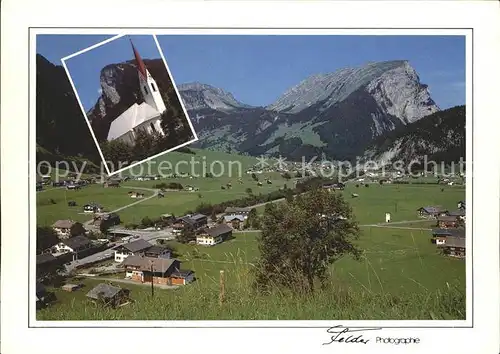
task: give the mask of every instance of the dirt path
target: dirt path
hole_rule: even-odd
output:
[[[100,280],[108,282],[117,283],[129,284],[133,285],[146,286],[151,287],[151,283],[142,283],[135,281],[127,279],[118,278],[104,277],[94,276],[96,277],[82,275],[85,277],[89,279],[93,279]],[[179,287],[177,286],[172,286],[159,284],[155,284],[153,285],[157,288],[166,289],[175,289]]]
[[[144,190],[153,192],[153,194],[147,197],[118,208],[109,212],[110,213],[115,213],[128,208],[137,204],[142,203],[155,197],[158,195],[159,191],[158,189],[154,189],[142,187],[121,186],[120,188],[133,189],[140,190]],[[92,227],[93,219],[92,220],[85,221],[84,226],[88,227]]]

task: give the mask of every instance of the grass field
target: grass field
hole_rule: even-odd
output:
[[[153,198],[122,210],[118,213],[123,223],[138,223],[145,217],[155,218],[166,213],[172,213],[179,215],[194,209],[203,202],[214,204],[229,200],[239,199],[247,195],[246,189],[250,188],[254,194],[265,194],[283,187],[286,182],[289,187],[293,187],[293,180],[287,181],[276,172],[259,174],[258,178],[264,185],[258,187],[257,182],[253,181],[250,174],[245,174],[246,170],[257,162],[255,157],[244,156],[219,152],[193,149],[197,154],[173,152],[123,172],[121,176],[132,175],[154,175],[162,172],[167,175],[171,173],[188,173],[194,177],[168,178],[152,181],[127,181],[121,185],[128,188],[104,188],[100,185],[91,185],[76,191],[70,191],[49,187],[45,190],[37,193],[37,224],[42,225],[49,225],[59,219],[72,219],[76,221],[85,221],[90,219],[89,215],[80,214],[85,203],[94,202],[101,204],[109,211],[125,206],[138,200],[129,198],[128,193],[134,187],[150,188],[159,183],[179,183],[184,186],[190,185],[200,189],[195,192],[182,191],[176,192],[168,192],[164,198]],[[206,178],[204,172],[223,173],[222,177]],[[78,206],[73,208],[66,205],[69,200],[76,201]],[[221,185],[225,186],[229,181],[233,188],[222,190]],[[272,184],[265,183],[266,177],[271,180]],[[219,160],[221,164],[216,163],[213,168],[209,166]],[[199,164],[191,163],[191,159],[197,160]],[[145,191],[146,197],[152,193]],[[243,184],[238,183],[240,176]],[[168,170],[168,166],[172,166],[173,170]],[[60,172],[66,175],[66,170]],[[52,171],[53,178],[56,172]],[[182,161],[189,163],[178,163]]]
[[[442,186],[430,184],[426,185],[422,184],[407,185],[387,184],[389,185],[369,184],[369,188],[361,185],[357,188],[355,183],[348,183],[344,191],[338,191],[335,193],[342,193],[346,199],[351,205],[357,219],[361,224],[378,223],[385,222],[385,212],[391,213],[391,221],[395,222],[409,220],[413,220],[417,219],[417,209],[424,206],[439,205],[454,211],[457,207],[457,202],[465,199],[465,188],[458,186]],[[261,206],[257,208],[258,213],[263,213],[265,206]],[[350,197],[354,192],[360,196],[356,198]]]
[[[328,287],[311,296],[294,295],[277,290],[269,295],[254,294],[251,289],[253,264],[258,257],[257,232],[234,233],[234,238],[214,247],[193,246],[170,242],[182,264],[182,268],[194,270],[198,281],[175,290],[157,290],[153,299],[148,286],[122,285],[130,289],[134,303],[117,310],[109,310],[95,307],[86,301],[85,294],[99,279],[84,279],[87,288],[74,293],[67,293],[55,288],[58,303],[37,313],[39,320],[170,319],[186,320],[203,319],[355,319],[465,319],[465,261],[441,256],[430,242],[430,232],[424,229],[433,227],[431,222],[415,222],[417,208],[429,205],[439,205],[455,211],[458,200],[465,200],[465,188],[458,186],[443,186],[428,184],[388,185],[370,184],[368,188],[351,182],[342,193],[351,205],[362,232],[357,244],[364,251],[360,262],[345,256],[331,267]],[[198,192],[168,192],[164,198],[153,198],[118,212],[124,222],[139,222],[145,215],[153,218],[165,213],[181,214],[203,202],[213,204],[246,196],[246,188],[251,188],[254,194],[265,193],[283,187],[284,182],[293,187],[293,181],[286,182],[279,174],[258,175],[261,181],[268,176],[274,184],[258,187],[248,174],[243,175],[244,184],[237,183],[237,177],[205,178],[180,178],[146,182],[127,182],[122,185],[149,188],[160,182],[175,182],[200,188]],[[79,214],[82,204],[92,201],[98,202],[110,210],[135,202],[126,195],[130,189],[92,186],[79,191],[49,190],[37,194],[37,219],[39,224],[49,224],[58,219],[88,220],[89,216]],[[226,282],[226,301],[221,308],[218,303],[218,279],[220,270],[225,270]],[[386,212],[391,213],[393,222],[409,221],[396,226],[415,229],[382,228],[369,225],[384,222]],[[204,152],[212,159],[235,156],[216,152]],[[66,200],[76,200],[79,206],[74,210],[67,207]],[[220,186],[231,182],[234,188],[222,191]],[[256,159],[242,157],[250,167]],[[176,154],[168,155],[170,159],[179,158]],[[360,194],[358,198],[351,198],[352,193]],[[156,174],[153,170],[143,174]],[[50,204],[52,198],[57,204]]]
[[[175,151],[156,158],[123,172],[123,176],[130,175],[138,176],[139,175],[150,175],[161,174],[165,175],[172,174],[184,174],[188,173],[193,175],[204,176],[206,172],[211,172],[215,175],[219,173],[224,176],[237,178],[238,175],[244,174],[247,169],[255,165],[258,161],[255,157],[232,154],[216,151],[195,149],[191,149],[195,154],[180,153]]]
[[[37,225],[50,225],[60,219],[70,219],[82,222],[92,219],[91,215],[83,213],[83,205],[93,202],[101,204],[108,212],[136,201],[128,196],[130,189],[122,188],[103,188],[102,185],[95,184],[84,187],[79,190],[67,190],[64,188],[55,188],[37,193]],[[78,205],[74,207],[69,207],[67,201],[75,201]],[[151,195],[154,192],[149,192],[145,191],[145,196]]]
[[[349,257],[341,259],[331,267],[328,290],[319,291],[312,297],[298,298],[294,295],[280,292],[269,295],[254,294],[251,290],[252,274],[252,263],[258,255],[254,233],[236,233],[234,240],[209,248],[172,243],[183,263],[182,267],[194,270],[197,278],[193,284],[173,290],[156,290],[153,299],[148,286],[121,284],[130,290],[135,303],[116,310],[106,310],[89,304],[83,296],[91,287],[98,283],[99,279],[84,279],[87,288],[75,293],[67,293],[55,288],[58,303],[38,312],[38,320],[154,319],[158,320],[180,319],[184,320],[219,319],[433,319],[463,319],[465,315],[465,262],[444,257],[437,253],[436,245],[430,244],[430,232],[377,228],[365,228],[357,245],[365,251],[361,261],[356,261]],[[225,271],[227,304],[221,308],[217,304],[219,275],[220,269]],[[193,258],[196,249],[200,258]]]
[[[167,192],[164,198],[152,198],[128,208],[119,211],[120,218],[125,223],[138,223],[146,216],[154,218],[166,213],[172,213],[179,215],[194,209],[203,202],[214,204],[229,200],[238,199],[247,196],[246,188],[251,188],[254,194],[265,194],[283,187],[285,181],[276,173],[268,173],[258,177],[263,181],[265,177],[271,180],[272,184],[263,183],[260,187],[247,174],[242,178],[243,184],[238,183],[238,179],[226,177],[216,178],[174,178],[152,181],[131,181],[123,183],[122,186],[131,188],[104,188],[100,185],[91,185],[75,191],[58,188],[37,192],[37,224],[42,225],[50,225],[58,219],[72,219],[78,221],[85,221],[91,219],[89,215],[81,214],[83,205],[90,202],[96,202],[104,206],[106,210],[111,211],[137,201],[136,199],[131,199],[128,194],[134,187],[151,188],[156,184],[176,182],[181,184],[194,186],[200,188],[197,192],[181,191]],[[71,200],[77,202],[77,207],[68,207],[66,202]],[[222,190],[220,185],[226,185],[230,181],[233,188]],[[154,193],[149,191],[143,191],[146,197]],[[52,205],[52,200],[56,203]]]

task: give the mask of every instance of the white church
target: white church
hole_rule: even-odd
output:
[[[155,131],[163,135],[165,135],[161,126],[161,114],[167,109],[155,81],[147,69],[137,50],[131,41],[131,43],[137,65],[140,89],[144,100],[141,104],[135,103],[118,117],[112,121],[108,134],[107,141],[120,140],[130,145],[134,145],[136,135],[139,130],[143,130],[151,134]]]

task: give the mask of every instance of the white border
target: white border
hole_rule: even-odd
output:
[[[126,170],[130,169],[143,163],[190,144],[194,142],[198,141],[198,137],[184,104],[167,63],[165,57],[155,34],[147,33],[152,36],[154,40],[175,91],[183,112],[188,123],[194,138],[188,141],[169,149],[128,166],[111,173],[108,167],[108,165],[91,125],[79,96],[78,91],[75,86],[68,68],[66,64],[67,60],[94,49],[102,46],[126,35],[131,35],[144,34],[142,33],[128,33],[117,35],[60,59],[62,63],[74,92],[79,105],[93,139],[96,145],[103,164],[109,176],[115,175]]]
[[[278,327],[326,327],[331,321],[320,320],[298,321],[225,321],[211,321],[197,320],[194,325],[192,321],[179,321],[113,321],[113,326],[120,327],[212,327],[257,327],[261,326]],[[413,327],[416,322],[418,327],[470,327],[472,323],[472,256],[469,252],[466,256],[466,320],[445,321],[425,320],[415,322],[410,320],[396,320],[376,321],[378,325],[386,327]],[[399,35],[402,31],[407,35],[418,35],[422,34],[435,35],[460,35],[466,37],[466,75],[467,83],[471,82],[472,74],[472,30],[441,30],[437,31],[419,30],[408,30],[404,31],[396,30],[378,30],[376,34]],[[65,327],[69,325],[76,327],[98,327],[103,325],[98,322],[80,321],[36,321],[36,312],[32,306],[32,313],[30,317],[30,322],[33,327]],[[472,211],[475,207],[472,198],[472,168],[467,169],[466,190],[468,205],[467,220],[472,220]],[[282,34],[296,33],[300,31],[302,35],[311,33],[315,35],[330,35],[338,33],[336,29],[317,29],[313,30],[278,30]],[[243,34],[250,35],[275,33],[268,30],[235,29],[233,30],[224,30],[224,34]],[[467,160],[473,160],[468,156],[472,156],[472,131],[468,129],[466,149]],[[342,321],[343,324],[353,326],[373,326],[373,320],[365,321]],[[472,85],[466,85],[467,89],[466,100],[466,107],[472,107]],[[466,109],[466,126],[472,126],[472,109]],[[158,29],[153,31],[158,35],[171,34],[171,29]],[[341,30],[342,35],[359,35],[358,30]],[[472,235],[472,223],[468,222],[467,227],[467,234]],[[127,34],[133,35],[140,34],[142,31],[131,30]],[[45,31],[38,29],[32,33],[33,37]],[[467,237],[466,241],[470,251],[471,238]],[[192,30],[184,32],[180,30],[176,34],[192,33]],[[198,33],[205,33],[203,29],[197,29]],[[33,182],[33,191],[37,183]],[[361,33],[372,33],[366,30]],[[86,30],[80,33],[88,34]],[[120,35],[111,39],[122,37]],[[110,42],[110,38],[104,42]],[[79,55],[76,53],[71,56]]]

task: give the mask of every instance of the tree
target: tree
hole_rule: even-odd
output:
[[[217,220],[217,215],[215,209],[213,209],[211,213],[211,221],[216,222]]]
[[[258,229],[260,228],[260,224],[259,215],[257,214],[257,210],[254,208],[252,208],[249,213],[247,218],[248,226],[249,226],[254,229]]]
[[[254,173],[252,173],[251,176],[254,181],[258,181],[259,180],[256,174]]]
[[[152,135],[143,130],[138,130],[135,137],[135,143],[132,150],[133,152],[133,156],[135,160],[142,160],[150,156],[155,154],[158,149],[158,140],[157,142],[158,136],[156,135]]]
[[[248,187],[248,189],[247,187],[245,191],[250,197],[253,193],[252,189]]]
[[[86,233],[86,231],[84,227],[81,223],[77,222],[78,223],[73,224],[70,229],[70,233],[71,237],[72,237],[84,234]]]
[[[147,216],[141,220],[141,226],[145,228],[151,227],[154,226],[154,221],[152,220]]]
[[[110,227],[110,223],[106,220],[101,220],[99,227],[100,232],[104,235],[107,235]]]
[[[127,144],[120,140],[114,140],[109,142],[107,141],[101,143],[100,146],[103,153],[105,159],[113,164],[113,169],[117,170],[119,166],[124,166],[126,162],[128,165],[133,159],[133,150],[131,146]]]
[[[359,237],[359,229],[357,224],[353,219],[352,211],[350,207],[340,194],[329,193],[321,189],[315,189],[310,192],[300,196],[289,203],[267,203],[262,220],[262,233],[258,240],[258,247],[260,251],[260,258],[256,265],[255,285],[260,289],[266,289],[269,285],[276,284],[296,290],[296,285],[309,292],[314,292],[315,280],[319,280],[323,285],[326,279],[328,267],[345,254],[350,254],[359,260],[360,250],[351,242]],[[344,216],[340,220],[337,216]]]
[[[183,243],[185,244],[190,242],[191,241],[196,240],[196,238],[194,230],[192,227],[186,225],[180,234],[178,234],[176,238],[178,242]]]
[[[37,254],[39,254],[55,245],[60,241],[55,231],[50,227],[43,226],[41,227],[37,226],[36,247]]]

